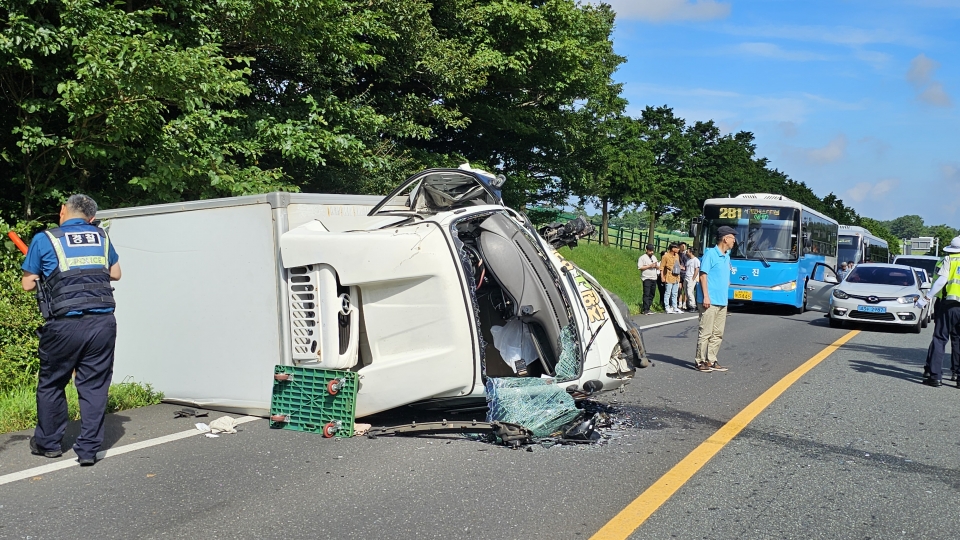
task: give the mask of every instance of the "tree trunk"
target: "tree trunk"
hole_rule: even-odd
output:
[[[655,227],[657,219],[657,215],[655,211],[654,212],[648,204],[648,234],[647,243],[655,246],[655,250],[657,247],[654,241]]]
[[[609,213],[608,209],[609,201],[607,197],[601,198],[602,208],[601,233],[601,244],[609,248]]]

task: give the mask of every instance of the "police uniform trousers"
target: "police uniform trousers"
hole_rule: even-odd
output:
[[[59,450],[67,425],[68,415],[65,388],[74,372],[76,372],[74,383],[78,393],[81,422],[80,433],[73,448],[79,459],[95,458],[104,438],[104,419],[109,387],[112,379],[117,328],[114,313],[64,317],[48,320],[40,330],[39,350],[40,368],[37,395],[37,425],[34,439],[41,450]]]
[[[935,311],[935,325],[932,339],[928,350],[924,372],[924,376],[937,380],[941,380],[946,345],[952,334],[956,335],[960,330],[960,302],[949,300],[945,301],[938,301],[939,305]]]

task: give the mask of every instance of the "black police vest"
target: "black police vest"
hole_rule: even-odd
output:
[[[43,278],[42,283],[46,306],[41,305],[41,311],[45,318],[65,316],[68,312],[81,312],[96,309],[106,309],[115,308],[113,289],[110,284],[109,261],[109,239],[104,231],[99,228],[76,232],[56,228],[45,232],[51,242],[58,261],[58,267],[48,276]]]

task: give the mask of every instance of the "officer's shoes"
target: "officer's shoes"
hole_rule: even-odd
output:
[[[38,447],[34,437],[32,435],[29,439],[29,445],[31,450],[31,454],[35,455],[42,456],[49,458],[57,458],[63,455],[62,449],[41,451]]]
[[[79,458],[78,461],[80,466],[83,467],[91,466],[95,465],[97,461],[96,458]]]

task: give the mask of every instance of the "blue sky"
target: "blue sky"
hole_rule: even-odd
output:
[[[928,225],[945,223],[960,229],[960,0],[607,0],[618,14],[614,38],[615,50],[628,59],[614,77],[625,84],[624,95],[629,101],[628,113],[637,117],[645,105],[667,105],[689,122],[714,119],[724,132],[749,131],[756,135],[757,155],[769,158],[771,166],[810,186],[821,198],[832,191],[861,215],[885,220],[908,214],[920,214]]]

